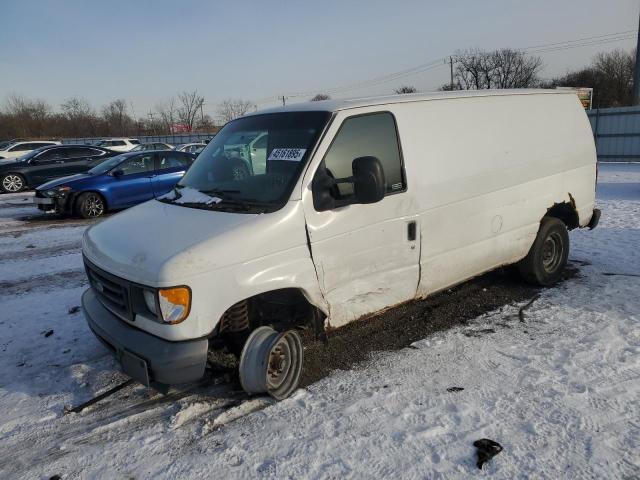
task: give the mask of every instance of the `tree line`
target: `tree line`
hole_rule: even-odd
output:
[[[256,109],[256,105],[250,101],[239,99],[227,99],[216,105],[217,120],[204,113],[205,98],[196,91],[185,91],[159,103],[146,116],[136,118],[132,104],[121,97],[112,101],[97,110],[84,98],[72,97],[64,101],[56,111],[46,100],[28,98],[15,94],[8,95],[4,105],[0,107],[0,138],[45,138],[162,135],[185,132],[213,132],[216,127]],[[452,57],[453,73],[451,81],[441,86],[439,90],[451,90],[521,88],[593,87],[593,107],[601,108],[631,105],[635,56],[635,51],[616,50],[596,55],[587,66],[550,79],[541,78],[543,63],[540,57],[518,50],[505,48],[491,51],[472,49],[458,52]],[[418,89],[404,84],[393,91],[397,94],[415,93]],[[309,100],[316,101],[331,99],[327,93],[319,93]]]
[[[209,133],[216,130],[216,124],[223,124],[254,109],[255,105],[249,101],[229,99],[223,101],[217,107],[217,121],[204,112],[205,98],[196,91],[185,91],[159,103],[145,116],[136,118],[133,105],[124,98],[116,99],[96,110],[87,99],[80,97],[71,97],[62,102],[56,111],[46,100],[29,98],[16,94],[9,94],[3,106],[0,106],[0,139],[28,138],[113,137],[121,136],[166,135],[175,133],[196,132]]]

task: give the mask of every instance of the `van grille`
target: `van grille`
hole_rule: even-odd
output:
[[[92,264],[85,258],[84,260],[85,268],[90,284],[102,304],[116,315],[126,320],[133,321],[133,317],[130,299],[130,289],[131,285],[129,281],[110,274]]]

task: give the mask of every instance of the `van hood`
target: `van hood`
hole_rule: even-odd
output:
[[[90,261],[106,271],[140,284],[159,287],[183,284],[189,278],[200,273],[247,261],[306,243],[303,212],[299,201],[289,202],[279,211],[267,214],[249,214],[197,209],[151,200],[102,221],[87,230],[83,238],[83,254]]]

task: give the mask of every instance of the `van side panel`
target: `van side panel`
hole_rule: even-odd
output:
[[[516,262],[526,255],[535,238],[541,218],[556,203],[566,202],[575,206],[581,227],[589,223],[594,206],[596,155],[591,130],[585,113],[574,93],[494,96],[446,99],[394,105],[391,110],[396,114],[404,156],[409,190],[419,210],[421,238],[421,275],[418,296],[425,296],[502,265]]]

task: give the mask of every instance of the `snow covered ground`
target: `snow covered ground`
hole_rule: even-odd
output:
[[[278,404],[259,398],[248,401],[225,383],[191,390],[173,390],[166,398],[140,387],[125,390],[79,414],[63,415],[63,406],[79,403],[124,380],[106,351],[91,335],[80,313],[73,313],[85,284],[79,249],[80,237],[88,222],[23,217],[35,213],[26,194],[0,196],[0,478],[165,478],[508,478],[640,478],[640,275],[640,165],[601,165],[598,204],[604,214],[596,231],[572,231],[571,259],[581,267],[577,276],[556,288],[545,290],[519,321],[517,305],[507,305],[468,324],[425,339],[402,351],[374,354],[370,361],[350,371],[337,372]],[[485,437],[498,441],[505,449],[481,470],[476,469],[473,441]],[[463,387],[463,391],[449,392],[449,387]]]

